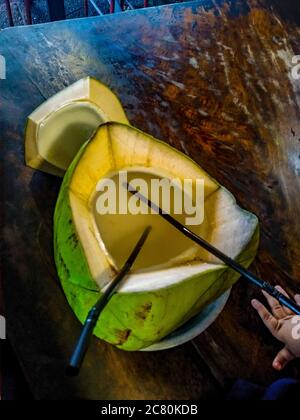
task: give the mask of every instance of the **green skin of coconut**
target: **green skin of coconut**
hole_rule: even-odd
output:
[[[120,292],[115,294],[102,312],[94,331],[96,336],[124,350],[133,351],[145,348],[160,340],[183,324],[220,296],[236,282],[241,276],[225,266],[221,266],[204,273],[189,278],[182,282],[157,291],[133,293]],[[54,217],[54,241],[55,259],[59,277],[67,299],[78,319],[83,323],[90,309],[98,300],[100,292],[98,286],[92,277],[73,222],[73,218],[68,195],[68,188],[74,171],[86,146],[84,145],[66,173],[59,195]],[[250,266],[256,254],[259,241],[259,228],[257,223],[257,228],[251,240],[236,260],[246,268]]]

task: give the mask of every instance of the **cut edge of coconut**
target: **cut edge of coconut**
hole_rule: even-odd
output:
[[[25,131],[25,162],[27,166],[53,175],[62,177],[67,167],[61,167],[64,165],[57,165],[47,160],[47,156],[43,156],[39,148],[39,133],[41,125],[56,113],[68,105],[76,104],[88,103],[97,110],[103,122],[112,121],[117,121],[124,124],[129,124],[128,120],[121,104],[118,98],[106,85],[91,77],[87,77],[78,81],[51,97],[30,114],[27,120]],[[83,143],[89,139],[83,139]]]

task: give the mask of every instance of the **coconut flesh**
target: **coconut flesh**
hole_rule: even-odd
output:
[[[185,237],[159,215],[150,212],[147,206],[140,204],[144,211],[137,214],[132,214],[128,212],[125,214],[120,214],[119,200],[124,198],[128,202],[132,199],[132,195],[126,190],[120,198],[120,189],[125,189],[121,182],[119,172],[110,177],[116,187],[116,213],[110,214],[100,214],[97,210],[97,203],[101,193],[96,193],[92,200],[92,204],[93,215],[99,235],[99,242],[111,262],[117,269],[121,268],[140,237],[141,232],[148,226],[152,226],[152,231],[141,252],[140,256],[135,263],[134,267],[135,271],[140,270],[156,270],[176,265],[179,261],[186,262],[201,256],[197,254],[198,248],[192,241]],[[151,196],[151,182],[154,180],[160,181],[162,177],[152,169],[151,171],[134,170],[130,169],[126,174],[127,179],[130,183],[133,180],[141,180],[146,182],[148,187],[149,199]],[[185,196],[179,187],[174,187],[170,192],[170,209],[169,213],[182,224],[185,224],[188,214],[184,213],[180,214],[175,214],[174,203],[175,190],[180,190],[180,196]],[[205,231],[208,227],[206,222],[196,226],[193,230],[200,235],[205,236]],[[156,204],[163,208],[162,197]],[[163,193],[162,188],[159,192]]]
[[[100,109],[86,101],[74,102],[66,105],[59,109],[49,116],[40,124],[37,135],[37,139],[39,146],[40,155],[51,164],[63,170],[65,170],[70,164],[85,141],[90,138],[94,131],[99,125],[107,120]]]
[[[97,211],[97,186],[101,180],[109,178],[116,180],[120,171],[127,171],[129,179],[142,178],[148,185],[153,178],[203,179],[204,183],[204,222],[197,226],[189,226],[213,245],[246,267],[250,265],[256,253],[258,242],[258,221],[254,215],[240,208],[231,194],[212,179],[197,165],[184,155],[167,145],[131,127],[116,123],[109,123],[100,127],[88,144],[83,147],[67,171],[61,190],[55,212],[55,256],[58,273],[68,300],[76,315],[83,322],[89,309],[106,287],[131,251],[144,228],[150,224],[153,229],[131,274],[110,301],[102,313],[95,329],[95,335],[125,350],[135,350],[144,348],[160,340],[199,312],[208,304],[216,299],[237,281],[239,276],[174,229],[158,215],[99,215]],[[184,224],[186,214],[173,216]]]
[[[99,125],[108,121],[114,121],[129,124],[123,108],[115,94],[106,86],[97,80],[87,76],[47,100],[28,117],[25,134],[25,158],[27,166],[58,176],[63,176],[65,172],[81,147],[88,140]]]
[[[177,230],[158,214],[119,214],[121,213],[100,215],[97,210],[97,200],[100,194],[96,193],[90,200],[91,216],[98,241],[110,264],[118,270],[122,267],[138,240],[141,234],[147,226],[151,226],[152,230],[134,266],[134,272],[140,276],[131,276],[121,290],[125,291],[129,288],[139,291],[155,287],[168,286],[174,283],[175,277],[170,278],[167,269],[179,267],[194,272],[208,269],[208,263],[220,264],[218,260]],[[204,213],[206,217],[201,224],[194,226],[186,225],[188,214],[174,214],[174,190],[171,190],[171,207],[169,214],[192,231],[225,252],[234,259],[248,239],[247,235],[253,219],[248,220],[236,205],[235,200],[226,190],[221,190],[206,200]],[[151,196],[151,181],[155,179],[162,180],[162,170],[156,169],[131,169],[125,173],[129,182],[134,179],[140,179],[147,182],[150,199]],[[120,188],[124,188],[119,181],[119,173],[109,176],[116,186],[117,199],[116,208],[119,208],[118,198]],[[142,277],[146,272],[150,276],[146,285]],[[132,197],[130,193],[126,191],[126,197],[128,202]],[[141,283],[138,287],[133,282],[141,278]],[[162,207],[162,200],[154,203]],[[153,276],[153,272],[160,274]],[[99,287],[104,287],[100,282]],[[236,236],[230,233],[235,232]]]

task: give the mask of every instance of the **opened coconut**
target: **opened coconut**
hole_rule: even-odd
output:
[[[132,127],[118,123],[109,123],[101,126],[90,141],[83,146],[66,173],[55,210],[55,257],[58,273],[68,300],[79,320],[83,323],[88,312],[125,261],[145,227],[151,225],[153,229],[130,275],[102,312],[94,332],[96,336],[124,350],[139,350],[159,341],[202,310],[207,305],[216,299],[235,283],[240,276],[181,234],[158,215],[152,214],[99,214],[96,209],[99,196],[99,186],[103,180],[111,179],[121,188],[119,181],[120,174],[126,172],[129,182],[137,178],[144,180],[146,186],[154,179],[204,180],[204,219],[199,225],[191,226],[192,230],[247,268],[254,259],[258,243],[258,220],[254,215],[240,208],[231,193],[208,176],[197,164],[181,153],[162,142]],[[185,224],[185,215],[172,215]]]

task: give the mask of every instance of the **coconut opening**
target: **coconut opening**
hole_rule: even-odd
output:
[[[239,207],[235,199],[229,191],[215,183],[199,168],[191,161],[174,150],[131,127],[114,123],[101,126],[92,141],[88,143],[81,157],[70,169],[66,182],[70,208],[69,220],[65,219],[65,223],[72,221],[80,244],[79,250],[83,252],[84,262],[88,266],[90,274],[101,290],[105,288],[129,255],[145,227],[150,224],[156,226],[155,233],[151,234],[130,275],[119,291],[123,293],[160,290],[164,288],[173,287],[189,279],[206,279],[207,284],[201,284],[201,289],[206,290],[227,269],[222,263],[200,247],[189,241],[180,233],[167,224],[157,215],[108,214],[98,216],[96,211],[97,185],[109,177],[115,176],[117,171],[130,171],[129,179],[138,175],[146,182],[150,172],[151,177],[172,179],[177,177],[181,180],[188,179],[204,182],[204,222],[191,228],[209,242],[232,258],[239,258],[239,262],[246,264],[250,258],[246,250],[257,227],[257,218]],[[71,258],[71,264],[78,265],[78,279],[71,279],[81,284],[81,260],[77,261],[67,246],[67,258]],[[69,235],[65,240],[68,246],[73,237]],[[229,271],[228,282],[235,277]],[[153,216],[157,216],[157,225],[153,220]]]
[[[39,153],[42,157],[53,165],[64,170],[70,164],[80,148],[91,136],[97,127],[106,120],[105,119],[101,110],[89,102],[81,101],[67,104],[54,112],[40,124],[37,136],[37,144]]]
[[[150,225],[152,230],[134,266],[135,270],[160,269],[190,262],[202,262],[198,247],[190,240],[172,226],[158,214],[152,214],[146,205],[139,203],[145,214],[123,214],[120,206],[120,199],[124,200],[121,203],[124,207],[124,201],[136,200],[122,185],[123,177],[120,181],[120,172],[109,177],[115,187],[115,214],[99,214],[99,205],[103,205],[104,197],[108,197],[108,187],[104,187],[105,180],[98,184],[103,186],[102,191],[95,194],[91,200],[92,213],[100,245],[114,265],[119,268],[124,264],[137,242],[144,229]],[[153,180],[162,181],[161,175],[148,171],[133,170],[126,172],[127,181],[132,183],[136,180],[141,180],[146,183],[149,193],[149,198],[153,198]],[[186,195],[180,187],[175,185],[170,191],[170,214],[182,224],[186,226],[186,219],[191,216],[184,212],[184,204],[182,214],[176,214],[175,205],[175,200],[182,198]],[[195,226],[187,226],[200,236],[207,236],[208,227],[206,221]],[[160,189],[159,201],[153,201],[161,207],[165,208],[162,189]],[[120,197],[120,188],[122,192]]]

